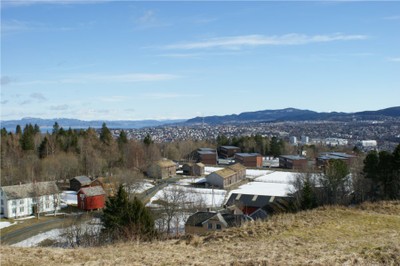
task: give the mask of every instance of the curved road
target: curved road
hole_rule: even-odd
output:
[[[63,228],[67,222],[72,220],[73,217],[67,217],[65,218],[58,218],[37,223],[36,224],[19,229],[6,234],[1,234],[1,244],[6,244],[11,245],[22,241],[28,238],[36,235],[50,230],[59,228]]]

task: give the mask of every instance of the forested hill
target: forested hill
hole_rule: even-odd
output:
[[[42,131],[51,131],[56,121],[59,125],[59,126],[67,129],[71,127],[75,129],[82,128],[101,128],[103,123],[106,123],[109,128],[116,128],[120,129],[152,127],[169,124],[178,123],[186,120],[161,120],[163,121],[155,120],[118,120],[108,121],[100,120],[90,121],[86,121],[75,119],[60,118],[52,119],[30,118],[24,118],[20,120],[1,121],[1,128],[5,128],[9,131],[14,131],[17,125],[23,126],[27,124],[37,124]]]
[[[198,117],[186,121],[187,124],[205,123],[210,124],[239,123],[263,121],[264,122],[287,121],[306,121],[327,120],[338,121],[371,120],[378,120],[388,118],[400,118],[400,106],[374,111],[365,111],[352,113],[336,112],[316,112],[314,111],[291,108],[276,110],[267,110],[241,113],[237,115],[214,116]]]

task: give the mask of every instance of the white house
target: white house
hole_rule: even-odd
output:
[[[60,196],[58,188],[54,180],[49,182],[39,182],[17,185],[0,187],[1,209],[1,213],[7,218],[15,218],[32,215],[38,213],[42,213],[53,212],[60,209]]]

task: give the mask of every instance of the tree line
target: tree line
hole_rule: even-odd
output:
[[[364,157],[359,156],[350,165],[341,160],[329,160],[327,164],[323,168],[321,172],[307,171],[298,174],[293,184],[295,188],[295,208],[304,209],[309,209],[323,205],[339,204],[343,205],[356,204],[366,201],[389,200],[400,200],[400,143],[392,153],[385,151],[371,151]]]
[[[1,185],[11,185],[36,181],[66,180],[79,175],[84,175],[93,177],[100,176],[113,176],[119,178],[123,183],[143,178],[143,174],[151,163],[164,157],[174,160],[189,159],[191,152],[201,147],[215,147],[215,142],[199,141],[183,141],[167,143],[154,143],[148,134],[144,140],[128,139],[127,133],[123,130],[119,130],[118,134],[114,135],[104,122],[100,130],[91,129],[65,129],[56,122],[50,132],[42,133],[38,125],[27,124],[23,129],[19,124],[14,132],[8,132],[5,128],[1,129]]]

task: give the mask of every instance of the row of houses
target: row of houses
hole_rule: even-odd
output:
[[[0,187],[1,212],[5,218],[14,218],[23,217],[31,215],[38,215],[44,213],[53,213],[59,211],[63,203],[60,195],[60,191],[55,181],[50,181],[46,182],[35,182],[31,183]],[[77,208],[87,211],[100,209],[104,208],[106,197],[114,195],[115,187],[112,183],[105,182],[104,178],[98,178],[93,180],[86,176],[78,176],[70,179],[70,189],[77,192]]]

